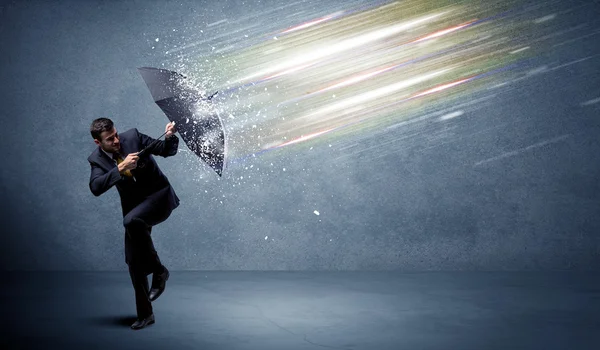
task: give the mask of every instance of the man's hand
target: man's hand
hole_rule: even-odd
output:
[[[138,152],[134,153],[132,153],[128,154],[126,158],[118,165],[119,172],[123,172],[127,170],[131,170],[136,168],[139,157],[137,156]]]
[[[165,133],[166,131],[165,137],[168,138],[170,137],[177,131],[175,127],[175,122],[171,122],[167,124],[165,128]]]

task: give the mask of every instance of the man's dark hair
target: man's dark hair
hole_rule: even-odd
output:
[[[114,126],[114,124],[111,119],[105,118],[96,118],[92,123],[90,129],[91,136],[95,139],[102,141],[100,136],[102,132],[107,131],[111,131]]]

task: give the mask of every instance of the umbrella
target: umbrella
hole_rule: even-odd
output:
[[[225,137],[223,125],[217,113],[208,111],[204,101],[210,101],[216,93],[206,98],[201,98],[198,91],[191,87],[185,76],[173,71],[149,67],[142,67],[138,69],[147,86],[155,102],[167,116],[170,121],[175,123],[177,129],[189,149],[197,155],[221,176],[225,165]]]

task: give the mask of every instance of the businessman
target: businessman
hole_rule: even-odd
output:
[[[168,123],[165,128],[165,140],[156,140],[140,132],[135,127],[119,134],[112,121],[107,118],[98,118],[93,121],[90,128],[91,135],[97,147],[88,158],[91,168],[89,188],[95,196],[99,196],[115,185],[120,196],[125,232],[125,258],[135,293],[137,320],[131,325],[132,329],[141,329],[155,322],[151,302],[157,299],[164,291],[169,277],[169,271],[161,262],[153,244],[151,233],[152,227],[166,220],[179,204],[179,199],[167,179],[158,166],[152,155],[167,157],[176,155],[179,141],[174,124]],[[138,155],[139,151],[151,145],[151,148],[143,155]],[[152,273],[152,284],[150,289],[147,276]]]

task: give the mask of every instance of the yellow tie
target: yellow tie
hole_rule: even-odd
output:
[[[117,162],[117,165],[124,161],[124,159],[118,154],[114,154],[113,157]],[[124,173],[125,176],[131,177],[133,176],[130,171],[131,170],[126,170]]]

